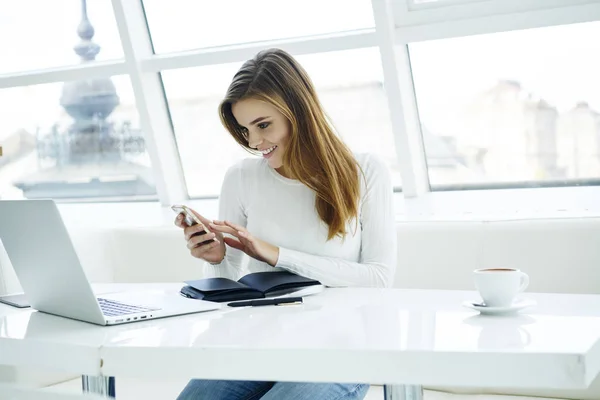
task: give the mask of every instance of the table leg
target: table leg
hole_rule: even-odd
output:
[[[109,398],[115,398],[115,377],[95,376],[82,375],[82,389],[84,393],[92,393],[100,395]]]
[[[384,385],[384,400],[423,400],[423,390],[422,386],[418,385]]]

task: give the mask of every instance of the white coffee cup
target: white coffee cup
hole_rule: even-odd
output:
[[[506,307],[511,305],[518,294],[526,289],[529,284],[529,276],[525,273],[517,269],[509,268],[486,268],[474,270],[474,279],[475,285],[481,296],[485,305],[491,307]]]

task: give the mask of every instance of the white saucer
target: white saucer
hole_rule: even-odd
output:
[[[516,313],[526,308],[533,306],[537,304],[535,300],[526,298],[518,299],[510,306],[502,307],[490,307],[478,305],[480,302],[473,302],[467,301],[463,302],[463,306],[480,312],[481,314],[488,315],[492,315],[511,314]]]

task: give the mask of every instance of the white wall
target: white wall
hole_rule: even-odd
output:
[[[537,292],[600,293],[600,217],[499,221],[476,221],[398,222],[398,263],[394,286],[402,288],[473,289],[471,274],[472,270],[485,267],[517,267],[528,273],[531,279],[529,290]],[[181,281],[203,276],[202,262],[190,256],[180,230],[171,225],[159,227],[69,228],[77,251],[89,279],[93,282],[152,282]],[[2,280],[10,293],[20,290],[14,272],[6,268],[6,258],[0,257],[0,263],[4,269]]]

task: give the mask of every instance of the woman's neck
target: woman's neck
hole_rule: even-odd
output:
[[[289,173],[286,172],[283,166],[282,166],[278,168],[275,168],[275,171],[279,174],[285,178],[291,179],[295,179],[291,177]]]

